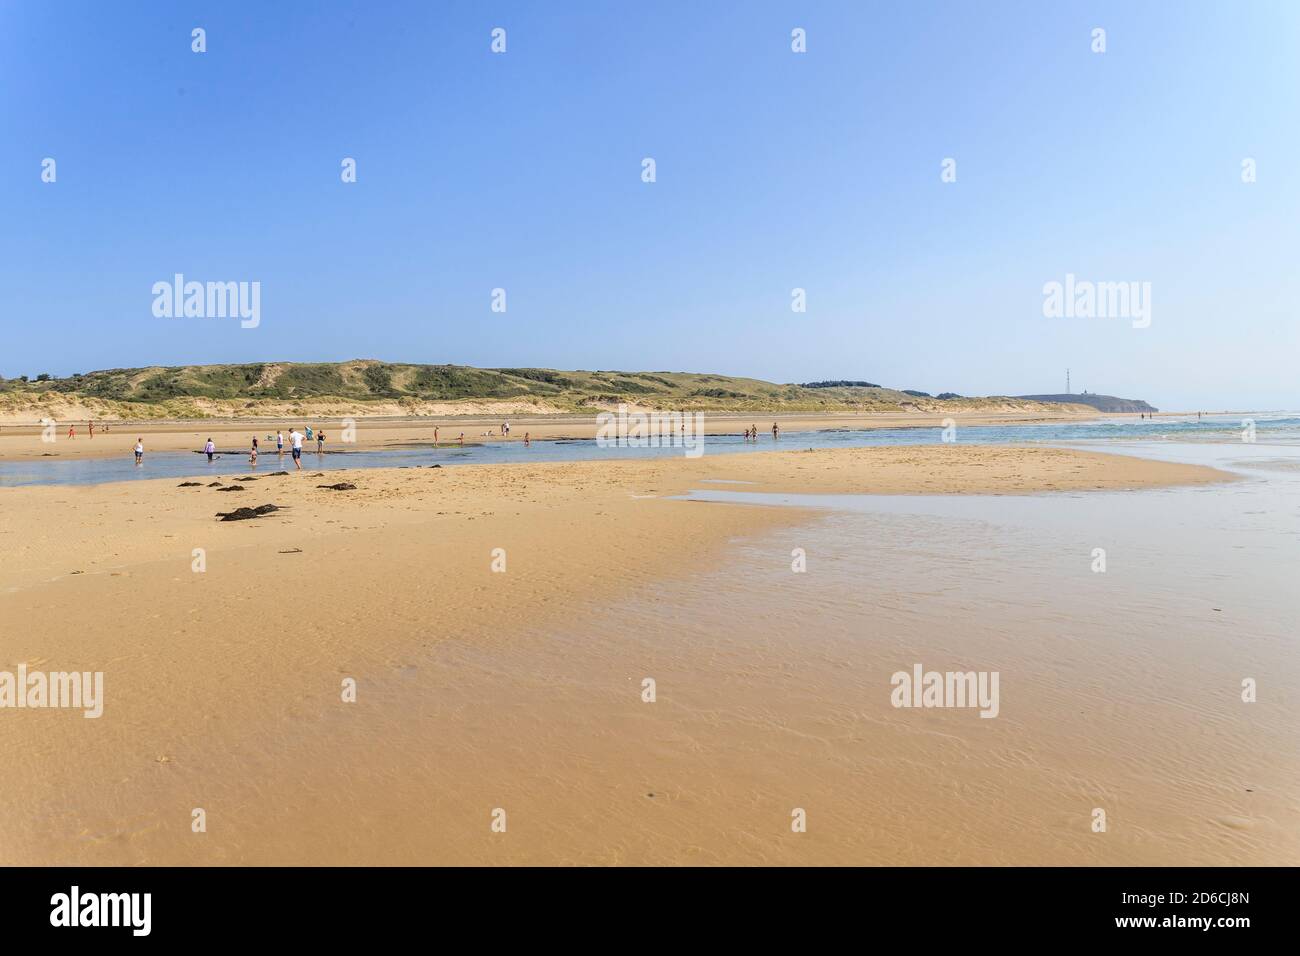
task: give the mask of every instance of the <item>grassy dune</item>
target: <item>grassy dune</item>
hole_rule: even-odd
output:
[[[337,363],[268,363],[111,369],[44,381],[0,380],[0,415],[9,418],[49,414],[117,418],[203,418],[294,413],[379,415],[472,414],[496,410],[544,414],[588,414],[624,403],[650,408],[710,411],[864,412],[1060,408],[1031,401],[1001,397],[938,399],[877,386],[808,387],[710,374],[674,372],[565,371],[534,368],[484,369],[450,365],[419,365],[355,359]]]

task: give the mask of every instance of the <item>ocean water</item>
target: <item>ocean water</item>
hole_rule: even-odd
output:
[[[1103,419],[1089,422],[1030,425],[957,426],[954,436],[955,442],[979,444],[1033,443],[1052,444],[1079,443],[1123,446],[1135,443],[1211,443],[1243,446],[1300,446],[1300,412],[1255,412],[1159,420]],[[448,466],[463,464],[513,463],[677,456],[684,454],[681,447],[600,447],[593,438],[535,441],[527,448],[518,440],[448,447],[419,447],[377,451],[333,450],[323,456],[304,450],[305,470]],[[135,465],[129,445],[124,445],[122,457],[105,459],[61,459],[54,457],[25,461],[0,461],[0,487],[51,484],[95,484],[143,479],[224,477],[292,468],[292,459],[264,453],[255,469],[242,453],[221,455],[211,464],[198,453],[147,453],[143,465]],[[706,436],[703,454],[747,453],[786,449],[935,444],[943,440],[941,427],[862,429],[834,428],[787,433],[775,442],[766,432],[758,442],[746,442],[740,434]]]

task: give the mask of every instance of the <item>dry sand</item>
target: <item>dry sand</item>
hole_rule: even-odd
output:
[[[648,653],[635,620],[618,617],[625,601],[717,569],[735,548],[812,520],[809,511],[665,500],[711,479],[754,482],[746,491],[995,493],[1142,487],[1221,480],[1214,470],[1063,450],[968,446],[924,446],[618,461],[262,475],[230,494],[168,480],[97,486],[0,489],[0,616],[6,623],[0,668],[104,671],[105,716],[93,721],[66,710],[0,710],[0,864],[690,863],[977,862],[992,853],[963,823],[911,806],[916,831],[899,842],[874,826],[876,809],[898,796],[867,776],[847,795],[826,768],[869,740],[871,752],[906,766],[924,742],[871,715],[857,728],[813,734],[795,728],[818,718],[816,697],[789,679],[802,668],[793,649],[750,673],[647,706],[639,699]],[[764,801],[776,776],[802,781],[801,801],[834,806],[838,829],[798,841]],[[716,671],[721,647],[703,639],[675,646],[660,671],[700,675]],[[218,523],[214,513],[266,502],[287,509],[253,521]],[[737,621],[730,645],[762,631],[762,621]],[[490,813],[500,806],[510,815],[507,834],[490,832]],[[1125,862],[1178,863],[1155,856],[1139,842]],[[1020,853],[1020,862],[1073,862],[1041,858],[1049,842]],[[194,807],[207,813],[208,833],[190,832]],[[340,700],[345,677],[358,681],[357,703]],[[506,573],[490,569],[497,547],[506,554]],[[337,480],[356,484],[352,492],[317,488]],[[204,549],[205,572],[192,571],[195,548]]]

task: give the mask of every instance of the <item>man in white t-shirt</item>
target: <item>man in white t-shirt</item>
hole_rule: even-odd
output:
[[[301,470],[301,460],[303,436],[296,428],[290,432],[291,452],[295,465],[296,469]]]

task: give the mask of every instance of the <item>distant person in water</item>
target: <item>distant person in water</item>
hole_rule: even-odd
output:
[[[325,434],[322,432],[317,432],[317,450],[318,454],[322,454],[324,449],[324,445],[326,438]]]
[[[283,453],[284,439],[281,431],[277,430],[276,437],[277,454],[282,455]]]
[[[434,434],[434,441],[435,447],[438,442],[439,428],[435,425]]]
[[[208,461],[212,463],[215,453],[215,444],[212,438],[210,437],[205,444],[204,449]]]
[[[777,439],[779,435],[779,424],[774,422],[772,426],[772,430],[773,438]]]
[[[291,430],[290,436],[291,452],[297,470],[301,470],[301,459],[303,435],[295,429]]]
[[[142,463],[144,449],[142,437],[138,437],[134,450],[135,462],[138,465]]]
[[[523,441],[526,447],[530,447],[530,434],[526,431]]]
[[[255,465],[257,461],[259,450],[258,438],[253,435],[250,451],[249,459],[251,464]]]

